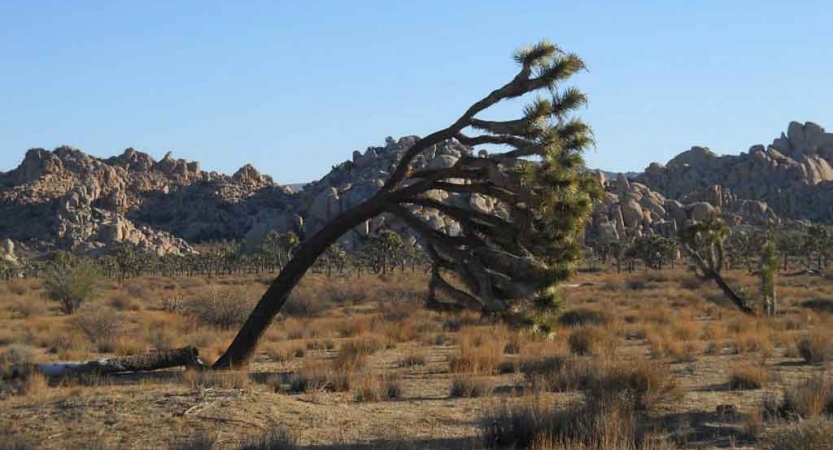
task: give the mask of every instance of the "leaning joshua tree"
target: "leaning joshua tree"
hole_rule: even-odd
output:
[[[520,69],[510,81],[473,104],[452,124],[419,140],[405,152],[383,186],[373,197],[339,215],[301,245],[262,297],[227,350],[213,366],[217,369],[246,366],[261,337],[284,305],[292,290],[319,256],[342,235],[375,216],[389,214],[404,222],[418,234],[433,263],[427,306],[447,310],[472,309],[492,314],[507,313],[517,302],[539,296],[551,296],[554,284],[566,277],[582,249],[578,238],[592,203],[593,181],[583,170],[582,152],[593,142],[589,126],[569,114],[586,103],[586,98],[577,88],[560,88],[560,83],[585,67],[579,56],[564,52],[551,43],[544,41],[515,53]],[[451,138],[470,146],[488,146],[493,151],[487,155],[462,157],[450,167],[415,170],[413,162],[416,156]],[[438,190],[454,195],[477,194],[490,197],[506,206],[507,214],[491,214],[455,203],[440,201],[428,193]],[[497,103],[537,92],[544,94],[525,108],[522,117],[503,121],[487,120],[481,116]],[[458,223],[461,233],[454,235],[435,229],[412,211],[418,207],[432,209]]]
[[[742,311],[748,314],[754,313],[754,309],[749,305],[747,299],[737,293],[730,287],[721,274],[724,265],[725,243],[729,229],[720,217],[714,214],[690,226],[680,233],[683,248],[690,256],[694,262],[693,270],[702,279],[713,280],[729,300],[733,303]]]

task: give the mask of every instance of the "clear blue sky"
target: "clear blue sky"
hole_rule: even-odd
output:
[[[833,2],[736,1],[409,1],[63,1],[1,0],[0,5],[0,171],[16,167],[27,148],[71,145],[98,156],[112,156],[131,146],[160,158],[168,150],[178,157],[202,161],[204,169],[230,172],[248,162],[282,182],[304,182],[321,176],[355,150],[381,144],[386,136],[423,135],[448,124],[468,105],[515,74],[511,51],[545,37],[582,56],[591,70],[573,81],[590,95],[589,108],[581,113],[595,128],[599,148],[587,155],[590,165],[611,170],[641,170],[651,161],[663,161],[693,145],[705,145],[720,153],[738,153],[757,143],[770,143],[792,120],[813,121],[833,129]],[[507,115],[521,110],[516,103],[500,109]]]

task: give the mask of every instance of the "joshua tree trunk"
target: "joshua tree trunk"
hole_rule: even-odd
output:
[[[746,303],[745,299],[736,293],[726,282],[717,270],[712,269],[698,252],[694,251],[689,245],[682,246],[686,251],[691,256],[695,263],[702,273],[703,277],[714,281],[716,285],[720,288],[729,300],[733,303],[743,312],[749,314],[754,314],[754,310]]]
[[[92,361],[36,364],[33,368],[38,372],[50,377],[60,377],[74,375],[97,374],[102,375],[125,372],[134,372],[149,371],[183,366],[200,369],[204,368],[197,349],[192,347],[188,347],[180,349],[148,352],[140,354]]]
[[[341,236],[347,231],[374,217],[382,212],[388,200],[387,192],[382,191],[371,199],[345,212],[326,225],[310,239],[303,243],[262,297],[226,351],[212,366],[216,369],[227,369],[246,366],[254,351],[259,340],[282,308],[294,288],[320,255]]]

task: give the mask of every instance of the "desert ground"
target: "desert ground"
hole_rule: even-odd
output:
[[[779,274],[780,312],[775,318],[752,317],[735,310],[713,285],[679,268],[618,274],[613,271],[581,272],[561,288],[565,309],[552,329],[536,333],[471,313],[437,313],[421,308],[428,276],[408,270],[383,277],[308,274],[264,339],[248,372],[194,372],[171,370],[149,373],[50,380],[36,374],[5,380],[0,387],[0,449],[177,449],[300,448],[318,449],[641,448],[645,449],[794,448],[800,434],[832,429],[825,416],[833,410],[833,383],[827,370],[833,350],[833,278],[823,275]],[[85,360],[193,345],[208,363],[219,356],[269,282],[269,275],[239,275],[222,277],[144,278],[102,281],[99,294],[73,315],[63,315],[56,304],[45,298],[38,280],[21,280],[0,284],[0,368],[34,362]],[[589,426],[598,439],[592,445],[552,424],[585,414],[588,403],[599,408]],[[734,283],[755,289],[758,278],[737,270],[727,276]],[[628,405],[622,409],[597,406],[612,403]]]

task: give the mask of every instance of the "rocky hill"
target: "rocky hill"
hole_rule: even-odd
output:
[[[18,168],[0,175],[0,240],[9,239],[37,249],[64,248],[95,252],[117,242],[129,242],[158,254],[187,254],[195,243],[229,239],[257,242],[268,230],[293,231],[303,236],[314,232],[342,211],[371,197],[384,183],[397,160],[419,138],[410,136],[395,140],[389,137],[384,145],[354,152],[351,159],[334,166],[330,174],[295,191],[277,184],[248,164],[230,176],[201,170],[198,163],[174,158],[169,154],[159,161],[132,148],[108,159],[92,157],[70,147],[29,150]],[[833,136],[817,125],[792,123],[787,132],[766,148],[757,146],[738,156],[720,156],[698,146],[675,157],[667,165],[651,164],[644,173],[610,179],[602,171],[596,173],[608,192],[595,209],[588,233],[591,238],[617,239],[648,234],[672,236],[683,227],[718,209],[731,224],[777,225],[783,218],[833,222]],[[413,168],[451,166],[460,156],[477,151],[450,140],[417,156]],[[364,236],[389,227],[414,240],[405,228],[384,216],[363,224],[341,240],[347,248],[359,245]],[[469,204],[482,211],[505,214],[503,207],[492,199],[475,194],[434,193],[440,201]],[[434,227],[454,234],[459,225],[430,209],[414,210]]]
[[[826,133],[823,128],[812,122],[803,123],[791,122],[786,132],[766,147],[759,145],[752,146],[746,154],[720,156],[703,147],[694,147],[676,156],[665,165],[653,163],[641,174],[636,177],[637,181],[669,198],[684,201],[696,198],[718,197],[730,201],[734,199],[744,199],[764,202],[779,216],[791,219],[833,222],[833,133]]]

